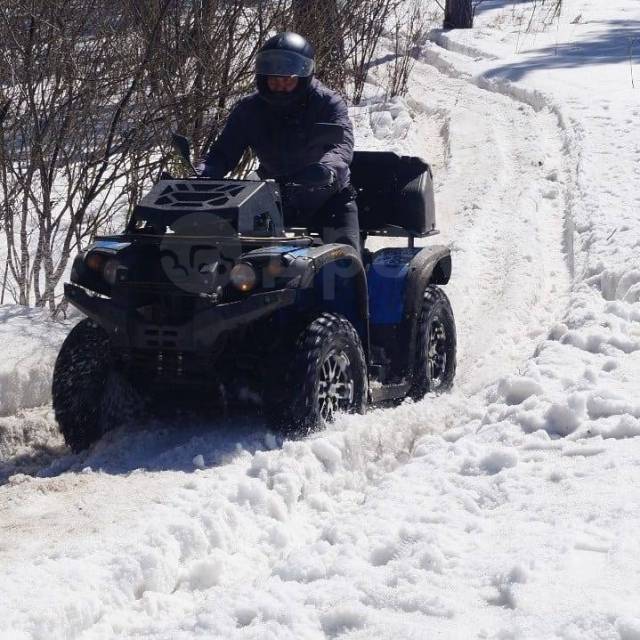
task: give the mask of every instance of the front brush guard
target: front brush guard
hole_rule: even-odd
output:
[[[167,348],[179,351],[197,351],[211,349],[223,333],[254,322],[294,303],[297,292],[293,289],[284,289],[253,294],[245,299],[238,301],[216,304],[210,308],[200,310],[186,323],[179,325],[159,325],[146,321],[140,317],[136,310],[119,306],[111,299],[90,294],[78,285],[67,283],[64,286],[65,297],[77,308],[107,331],[115,347],[119,349],[151,348],[160,349]]]

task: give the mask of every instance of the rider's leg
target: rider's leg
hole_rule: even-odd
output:
[[[351,190],[347,188],[330,199],[315,216],[313,227],[319,231],[324,243],[338,243],[352,245],[360,254],[360,233],[357,204],[353,198]]]

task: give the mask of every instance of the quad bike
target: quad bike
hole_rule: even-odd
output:
[[[57,358],[52,386],[53,408],[66,442],[76,452],[98,440],[105,431],[133,418],[149,398],[180,397],[183,390],[201,398],[231,396],[243,387],[251,390],[269,419],[289,433],[306,433],[332,420],[337,412],[364,412],[366,406],[444,391],[452,385],[456,366],[456,335],[453,313],[443,289],[452,274],[449,248],[437,245],[415,247],[414,239],[436,234],[431,168],[421,159],[388,152],[355,151],[351,171],[363,234],[409,239],[401,246],[359,253],[349,245],[323,243],[305,229],[286,228],[288,188],[301,187],[268,180],[251,180],[162,177],[135,208],[123,234],[100,237],[74,259],[70,283],[65,284],[65,298],[87,316],[70,332]],[[322,143],[334,143],[341,134],[335,125],[317,124],[314,133]],[[191,167],[188,140],[174,136],[174,144]]]

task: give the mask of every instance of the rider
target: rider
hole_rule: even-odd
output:
[[[260,161],[258,172],[261,179],[273,178],[282,183],[291,182],[303,183],[308,179],[325,194],[323,204],[299,218],[285,220],[287,226],[306,226],[321,233],[324,242],[337,242],[351,245],[358,251],[360,242],[355,190],[351,187],[349,166],[353,157],[353,130],[346,105],[342,98],[314,77],[314,49],[302,36],[291,32],[283,32],[267,40],[256,56],[256,79],[257,91],[240,100],[234,107],[222,132],[206,156],[202,175],[219,179],[235,168],[247,147],[251,147]],[[318,147],[309,139],[314,124],[321,122],[339,124],[343,130],[342,143]]]

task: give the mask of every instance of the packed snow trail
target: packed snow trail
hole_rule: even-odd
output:
[[[562,314],[568,279],[562,251],[564,170],[555,118],[441,73],[420,63],[407,104],[376,105],[356,112],[360,147],[396,145],[399,150],[431,159],[437,176],[439,225],[454,254],[454,276],[448,289],[457,318],[460,345],[458,390],[450,395],[358,417],[342,417],[331,430],[300,442],[286,442],[281,449],[259,423],[219,425],[214,434],[195,424],[186,430],[148,425],[107,435],[88,455],[59,457],[38,479],[16,474],[0,491],[3,581],[0,592],[8,613],[0,619],[0,629],[15,638],[20,630],[28,637],[185,637],[332,637],[373,622],[372,609],[382,630],[389,609],[399,615],[395,633],[415,634],[428,619],[456,616],[456,605],[436,593],[416,595],[415,582],[387,575],[386,568],[416,536],[409,530],[389,533],[388,504],[372,515],[368,500],[383,500],[391,476],[416,456],[416,445],[431,431],[444,431],[483,417],[483,399],[473,393],[527,361],[544,327]],[[453,519],[473,528],[475,491],[434,470],[425,490],[435,499],[461,501],[463,513]],[[421,560],[427,581],[433,568],[449,566],[454,549],[437,546]],[[496,471],[514,465],[513,456],[488,453],[483,466]],[[425,522],[436,524],[441,518],[425,506]],[[361,580],[372,581],[361,598]],[[358,601],[335,609],[333,602]],[[405,138],[393,137],[400,127]]]
[[[460,328],[459,335],[461,368],[456,382],[467,393],[480,390],[506,372],[516,370],[533,351],[533,347],[550,324],[562,314],[566,305],[569,280],[563,244],[566,181],[570,177],[564,165],[557,120],[549,111],[536,112],[508,98],[477,89],[463,80],[444,79],[427,66],[418,64],[409,95],[419,105],[419,96],[426,95],[448,114],[445,128],[448,162],[439,171],[441,186],[437,193],[437,209],[445,242],[452,247],[455,272],[449,289]]]

